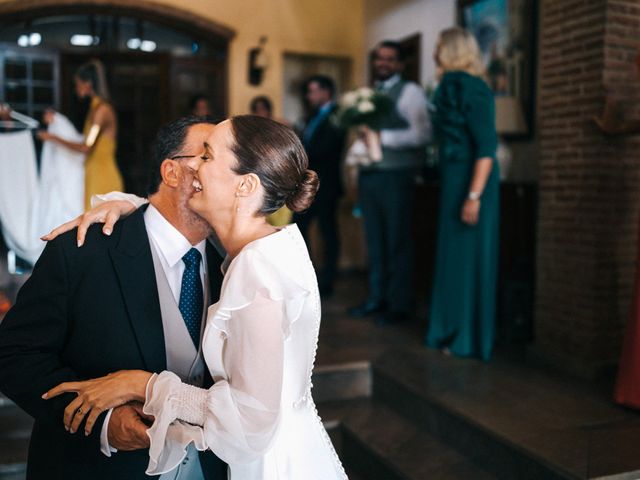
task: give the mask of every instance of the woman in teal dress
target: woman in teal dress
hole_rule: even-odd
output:
[[[457,27],[441,32],[434,57],[437,64],[441,80],[434,96],[435,111],[433,121],[439,152],[441,171],[441,188],[437,253],[429,314],[429,326],[426,338],[427,345],[461,357],[479,358],[486,361],[490,359],[494,340],[498,257],[499,211],[499,172],[495,156],[497,145],[494,98],[492,92],[484,80],[484,68],[476,41],[469,32]]]

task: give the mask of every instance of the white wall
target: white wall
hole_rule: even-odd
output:
[[[424,86],[429,82],[435,82],[435,66],[432,58],[439,31],[454,25],[456,21],[456,0],[365,0],[364,5],[365,35],[365,56],[380,41],[386,39],[399,40],[417,33],[421,33],[421,52],[422,56],[421,67],[421,82]]]

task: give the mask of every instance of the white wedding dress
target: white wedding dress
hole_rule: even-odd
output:
[[[192,442],[200,450],[210,449],[229,465],[230,480],[314,480],[346,479],[346,475],[318,415],[311,394],[311,377],[317,345],[320,321],[320,301],[315,274],[303,239],[296,225],[290,225],[273,234],[248,244],[227,266],[219,302],[210,307],[203,339],[204,357],[215,383],[209,390],[183,384],[175,374],[166,371],[152,377],[149,383],[144,411],[156,418],[148,432],[151,440],[148,474],[160,474],[171,470],[183,460],[186,446]]]

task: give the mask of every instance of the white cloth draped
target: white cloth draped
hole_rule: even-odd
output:
[[[153,377],[149,383],[144,411],[156,418],[148,432],[151,441],[148,475],[170,471],[184,458],[186,448],[191,442],[200,450],[209,449],[229,464],[231,480],[319,479],[327,480],[347,478],[316,411],[311,394],[311,379],[320,322],[320,303],[315,276],[303,238],[295,225],[289,225],[276,233],[248,244],[230,264],[222,286],[220,301],[210,307],[203,342],[203,352],[215,384],[208,390],[183,384],[175,374],[167,371]]]
[[[39,191],[36,161],[36,155],[31,131],[25,130],[16,132],[0,133],[0,222],[4,239],[7,246],[19,256],[34,264],[45,246],[35,233],[37,224],[34,214],[39,207]]]
[[[49,141],[44,143],[41,154],[40,185],[40,212],[37,224],[39,231],[35,232],[39,236],[46,234],[54,228],[82,213],[84,209],[84,154],[76,152],[54,142]],[[64,115],[56,112],[53,119],[47,131],[68,141],[79,143],[83,142],[83,136]]]
[[[45,142],[42,152],[40,178],[37,173],[35,148],[31,131],[24,130],[16,132],[0,133],[0,222],[4,239],[8,247],[18,255],[31,263],[35,263],[44,248],[44,243],[39,238],[55,227],[75,217],[83,211],[84,179],[84,155],[50,142]],[[77,132],[69,120],[57,112],[48,130],[66,140],[74,142],[82,141],[82,135]]]

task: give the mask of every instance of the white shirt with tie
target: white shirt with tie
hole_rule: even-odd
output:
[[[162,215],[153,205],[149,205],[144,215],[145,226],[152,247],[157,253],[170,288],[177,304],[179,303],[182,280],[185,267],[182,257],[192,248],[196,248],[200,253],[203,260],[200,264],[200,276],[202,285],[205,289],[204,298],[208,298],[208,283],[205,282],[207,265],[206,258],[206,239],[194,246],[172,225]],[[101,433],[101,451],[109,457],[118,450],[110,446],[108,440],[108,425],[113,409],[110,409],[105,418]]]
[[[430,140],[432,135],[430,118],[428,112],[426,96],[424,91],[420,86],[413,82],[407,82],[404,87],[397,102],[396,106],[398,113],[408,122],[408,127],[404,129],[381,130],[380,135],[381,144],[386,147],[393,148],[397,148],[418,147],[424,145]],[[401,81],[401,76],[396,74],[384,81],[376,82],[376,88],[386,92]]]

